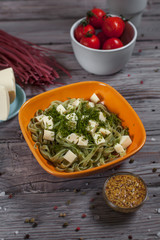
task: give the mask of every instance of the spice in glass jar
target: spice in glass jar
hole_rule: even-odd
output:
[[[105,186],[105,192],[106,196],[111,203],[112,201],[112,203],[120,208],[134,208],[138,206],[143,202],[146,197],[146,187],[143,181],[137,176],[130,174],[118,174],[116,175],[111,177],[107,182]]]

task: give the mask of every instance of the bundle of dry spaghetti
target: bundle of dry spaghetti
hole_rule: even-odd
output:
[[[0,31],[0,70],[8,67],[12,67],[14,71],[18,78],[18,82],[22,84],[27,84],[41,86],[52,84],[56,83],[56,79],[60,78],[58,71],[60,70],[66,74],[70,77],[72,76],[69,73],[64,67],[60,65],[50,53],[55,51],[54,50],[46,48],[22,39],[13,36],[1,30]]]

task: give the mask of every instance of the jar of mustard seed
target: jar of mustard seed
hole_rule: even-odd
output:
[[[127,213],[136,211],[145,201],[147,198],[147,187],[143,179],[136,175],[132,173],[128,172],[120,172],[113,175],[106,180],[104,184],[103,192],[106,202],[110,207],[116,211]]]

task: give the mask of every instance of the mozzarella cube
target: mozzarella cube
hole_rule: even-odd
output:
[[[94,93],[90,98],[90,100],[96,104],[96,103],[100,101],[100,100],[96,94]]]
[[[61,115],[65,113],[66,111],[66,110],[63,106],[62,104],[59,104],[56,109]]]
[[[7,120],[9,113],[10,107],[10,103],[8,91],[6,87],[0,85],[0,120]]]
[[[105,143],[105,139],[103,137],[100,133],[94,133],[93,136],[94,142],[95,140],[96,145],[98,145],[102,143]]]
[[[74,133],[70,133],[72,134],[68,135],[66,139],[70,142],[76,144],[78,142],[79,138],[80,137],[76,134]]]
[[[108,129],[104,128],[100,128],[99,131],[99,132],[105,136],[105,135],[109,135],[111,133]]]
[[[76,155],[70,150],[66,151],[68,152],[62,157],[69,162],[71,164],[74,162],[77,157],[77,155]]]
[[[81,102],[79,98],[75,100],[72,104],[73,106],[78,107],[80,103]]]
[[[43,121],[45,129],[52,129],[53,127],[53,120],[51,116],[45,116],[44,114]]]
[[[121,144],[117,143],[114,147],[115,151],[120,154],[125,152],[125,151]]]
[[[51,141],[54,141],[54,137],[55,133],[52,131],[48,130],[44,130],[44,132],[43,139]]]
[[[88,102],[88,106],[90,107],[94,107],[95,106],[94,102]]]
[[[106,121],[106,117],[104,116],[103,112],[99,112],[99,120],[102,121]]]
[[[39,123],[40,122],[43,120],[44,115],[42,114],[43,115],[39,115],[35,117]]]
[[[87,131],[91,131],[89,132],[94,133],[96,131],[98,124],[97,122],[93,120],[89,120],[88,124],[89,122],[89,125],[87,127]]]
[[[81,146],[87,146],[88,144],[88,138],[87,140],[84,136],[80,136],[78,141],[78,145]]]
[[[71,121],[77,121],[78,119],[77,115],[75,114],[77,113],[71,113],[66,115],[66,119],[70,120]]]
[[[43,115],[36,116],[36,119],[40,122],[42,122],[42,120],[44,124],[44,128],[47,129],[52,129],[53,127],[53,120],[51,116],[47,116],[42,114]]]
[[[16,96],[16,86],[14,73],[12,68],[6,68],[8,69],[1,70],[0,73],[0,85],[4,86],[4,88],[5,86],[7,90],[9,95],[10,101],[11,104],[14,100]]]
[[[125,150],[132,142],[131,138],[127,135],[125,135],[121,137],[120,142],[120,143],[123,147]]]

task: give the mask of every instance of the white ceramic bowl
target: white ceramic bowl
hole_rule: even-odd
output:
[[[99,75],[110,75],[115,73],[119,71],[123,68],[130,58],[132,54],[135,44],[137,36],[137,31],[135,27],[131,22],[127,22],[125,28],[123,35],[121,37],[122,43],[123,41],[124,46],[120,48],[111,50],[102,50],[89,48],[85,46],[84,46],[77,41],[74,36],[74,31],[75,29],[80,23],[84,18],[82,18],[74,23],[71,28],[70,31],[71,42],[74,53],[77,60],[81,66],[83,68],[87,71],[94,74]]]
[[[107,4],[109,8],[109,12],[113,13],[114,14],[120,15],[120,14],[124,16],[125,18],[130,19],[131,22],[138,28],[140,24],[141,19],[144,8],[145,9],[147,2],[147,0],[107,0]]]

